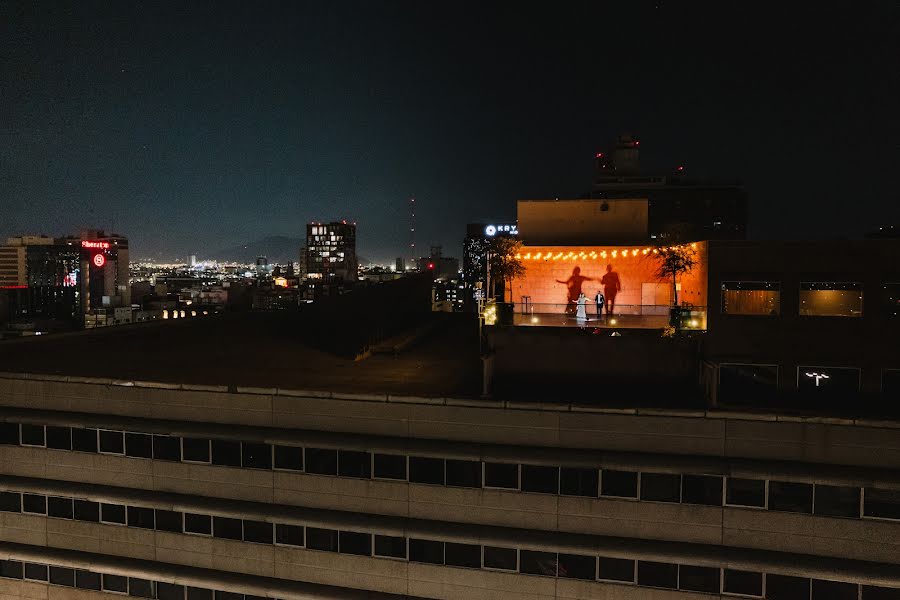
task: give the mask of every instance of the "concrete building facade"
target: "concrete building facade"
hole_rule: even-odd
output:
[[[0,596],[12,598],[99,598],[103,590],[153,598],[350,598],[639,599],[772,598],[778,600],[885,600],[900,595],[900,428],[893,422],[708,411],[587,408],[568,403],[538,404],[170,383],[21,374],[0,375]]]

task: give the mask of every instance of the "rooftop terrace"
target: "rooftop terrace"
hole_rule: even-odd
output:
[[[397,355],[374,355],[362,360],[344,358],[316,348],[316,340],[305,338],[303,316],[280,314],[235,314],[203,320],[115,327],[53,336],[0,341],[0,371],[9,372],[155,381],[172,383],[321,390],[352,393],[386,393],[440,397],[475,397],[481,393],[481,363],[478,356],[477,326],[473,319],[445,319],[416,343]]]

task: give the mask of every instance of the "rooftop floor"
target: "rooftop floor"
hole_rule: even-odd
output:
[[[271,387],[357,393],[387,393],[436,397],[475,397],[481,393],[481,364],[478,354],[477,323],[460,315],[441,315],[448,318],[423,338],[397,355],[374,355],[362,360],[342,358],[316,348],[313,340],[305,340],[302,319],[288,314],[236,314],[201,320],[115,327],[35,338],[25,338],[0,342],[0,371],[138,380],[188,384]]]

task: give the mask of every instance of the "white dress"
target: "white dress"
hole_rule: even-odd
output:
[[[579,297],[577,302],[576,319],[580,322],[584,322],[587,320],[586,311],[586,297]]]

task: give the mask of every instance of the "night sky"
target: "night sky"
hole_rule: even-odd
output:
[[[847,3],[740,3],[741,8],[693,2],[541,2],[530,8],[511,2],[136,2],[0,2],[0,237],[21,233],[61,234],[88,226],[112,228],[132,238],[133,256],[207,256],[221,248],[271,235],[303,236],[307,220],[345,219],[358,222],[360,254],[381,261],[406,253],[409,197],[415,195],[419,209],[417,244],[442,243],[446,254],[460,256],[465,222],[515,218],[515,199],[576,196],[590,189],[594,153],[625,131],[640,136],[643,166],[665,170],[682,163],[692,175],[742,178],[750,192],[752,237],[855,237],[882,224],[900,222],[898,171],[900,160],[900,4],[892,1]]]

